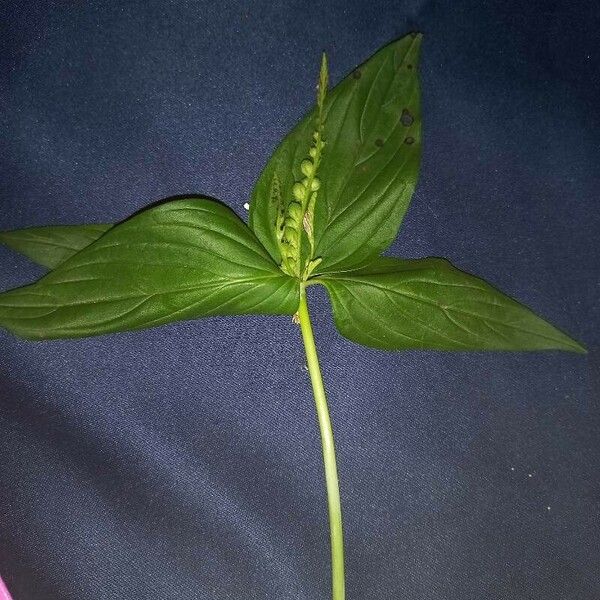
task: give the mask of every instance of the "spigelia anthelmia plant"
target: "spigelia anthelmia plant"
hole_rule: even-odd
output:
[[[307,303],[307,287],[322,284],[329,293],[336,327],[343,336],[360,344],[393,351],[409,349],[465,350],[559,350],[585,352],[580,344],[486,282],[438,258],[410,260],[380,256],[396,236],[416,185],[421,153],[421,117],[418,66],[422,35],[412,34],[384,47],[329,91],[327,60],[323,55],[314,108],[281,142],[259,177],[249,202],[249,227],[225,205],[203,196],[172,200],[153,206],[118,224],[29,228],[0,234],[0,240],[51,270],[39,282],[0,294],[0,325],[17,335],[32,340],[84,337],[155,326],[173,321],[221,315],[259,314],[291,316],[299,325],[305,348],[322,440],[330,526],[333,600],[345,598],[342,518],[333,436]]]

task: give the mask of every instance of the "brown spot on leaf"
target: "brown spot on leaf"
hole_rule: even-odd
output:
[[[358,69],[357,69],[353,72],[352,77],[357,80],[361,78],[362,74],[360,70]]]
[[[400,120],[402,124],[403,125],[407,127],[413,124],[414,120],[414,118],[408,109],[404,108],[401,115]]]
[[[377,138],[375,141],[375,145],[379,147],[382,147],[384,143],[383,139],[381,138]]]
[[[410,136],[409,136],[405,138],[404,142],[408,145],[412,145],[415,141],[414,137]]]

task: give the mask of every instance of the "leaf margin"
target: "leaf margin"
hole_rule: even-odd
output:
[[[422,259],[401,259],[390,257],[381,257],[369,265],[357,270],[326,274],[314,278],[310,284],[321,284],[327,289],[336,328],[342,336],[361,345],[391,351],[415,349],[449,351],[539,351],[562,350],[586,355],[587,350],[583,345],[535,313],[532,309],[516,300],[481,278],[461,270],[445,259],[435,257]],[[452,276],[461,277],[482,287],[474,287],[483,293],[491,294],[504,301],[509,309],[517,311],[544,330],[556,336],[555,345],[542,346],[532,342],[530,346],[491,347],[487,345],[476,347],[446,347],[427,345],[412,345],[393,347],[387,346],[378,338],[366,333],[363,322],[363,337],[373,337],[374,341],[369,343],[356,338],[356,334],[352,331],[348,319],[353,317],[348,310],[350,317],[342,318],[341,311],[336,310],[336,304],[342,304],[339,299],[340,290],[336,288],[336,282],[348,281],[351,277],[363,278],[362,284],[369,284],[363,280],[369,276],[383,276],[393,274],[400,265],[405,266],[404,272],[416,271],[425,268],[436,268],[444,270]],[[534,336],[543,337],[543,335],[530,332]],[[500,323],[508,328],[515,326]]]
[[[284,274],[273,261],[252,232],[233,210],[224,204],[207,197],[195,197],[186,199],[181,198],[154,205],[136,214],[110,229],[96,241],[73,256],[35,283],[8,291],[0,294],[0,325],[20,337],[27,339],[53,339],[87,337],[122,331],[136,330],[182,320],[201,318],[207,316],[242,314],[293,314],[297,308],[299,300],[299,287],[296,281]],[[216,210],[216,219],[224,219],[224,230],[230,232],[229,226],[234,223],[236,227],[231,227],[230,239],[237,235],[246,236],[252,247],[244,246],[249,255],[253,253],[249,266],[231,261],[229,256],[220,256],[219,261],[232,263],[241,273],[259,269],[264,273],[263,280],[274,281],[277,288],[272,295],[266,282],[261,283],[261,289],[267,300],[271,298],[273,303],[280,302],[274,309],[254,311],[253,307],[226,311],[213,310],[208,314],[185,315],[175,318],[165,318],[155,319],[149,323],[128,324],[94,330],[68,325],[69,320],[45,331],[43,322],[36,330],[35,326],[19,326],[19,319],[42,319],[48,315],[38,314],[45,308],[42,301],[35,301],[35,295],[42,288],[46,294],[52,285],[62,284],[64,289],[70,285],[77,285],[77,270],[89,267],[85,261],[95,252],[110,252],[112,241],[124,235],[124,246],[132,247],[131,234],[141,222],[156,225],[155,221],[165,212],[167,221],[174,215],[167,214],[174,206],[181,207],[187,203],[207,203]],[[100,267],[100,273],[113,278],[113,292],[132,284],[116,266],[117,277],[107,266]],[[139,279],[140,273],[148,266],[138,254],[138,262],[132,261],[135,266],[132,272],[135,285],[144,286]],[[194,254],[210,253],[209,244],[215,244],[214,240],[201,242],[206,245],[192,246],[185,251]],[[18,317],[19,306],[10,306],[11,301],[15,299],[23,305],[30,301],[32,305],[25,308],[31,309],[30,316]],[[231,283],[218,272],[211,274],[224,285]],[[70,319],[93,319],[85,313],[78,314],[75,308],[75,316]],[[118,302],[132,299],[132,297],[119,298],[115,297],[111,302]],[[165,269],[164,277],[173,276],[173,269]],[[233,281],[243,287],[253,281]],[[91,300],[86,303],[97,308],[98,300]],[[67,276],[69,272],[75,273],[73,282]],[[99,294],[99,288],[94,288],[89,294]],[[69,305],[60,305],[59,309],[69,310]],[[155,297],[157,293],[145,292],[148,297]],[[208,273],[204,264],[198,270]],[[158,235],[159,243],[164,231],[161,230]],[[77,307],[87,302],[79,302],[72,305]],[[144,244],[149,248],[149,242],[144,237]],[[110,314],[108,321],[115,321]],[[189,290],[177,290],[183,294]],[[182,257],[177,254],[177,261]],[[179,264],[180,269],[186,266]],[[183,312],[177,309],[176,314]],[[233,240],[239,244],[239,240]]]
[[[80,224],[78,225],[62,225],[36,226],[12,230],[0,231],[0,243],[14,251],[23,255],[35,263],[49,269],[54,269],[75,254],[95,241],[115,225],[111,224]]]

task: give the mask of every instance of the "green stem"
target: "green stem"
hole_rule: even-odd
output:
[[[309,314],[304,285],[302,284],[298,314],[315,401],[322,443],[328,503],[331,549],[332,587],[332,600],[344,600],[345,596],[344,567],[344,554],[341,507],[336,462],[333,434],[322,377]]]

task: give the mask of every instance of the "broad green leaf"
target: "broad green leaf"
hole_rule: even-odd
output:
[[[315,205],[314,231],[316,247],[315,256],[324,258],[315,272],[328,272],[345,270],[367,263],[388,247],[395,237],[408,206],[417,180],[421,149],[421,121],[419,84],[417,71],[422,35],[413,34],[386,46],[355,70],[330,92],[325,103],[324,153],[317,175],[321,182]],[[276,262],[281,262],[275,232],[279,197],[285,202],[292,199],[292,186],[303,177],[300,166],[309,149],[315,124],[315,111],[311,111],[292,131],[277,148],[257,181],[250,204],[250,225]]]
[[[113,225],[98,224],[89,225],[47,226],[0,232],[0,242],[21,253],[40,265],[50,268],[54,268],[97,239]]]
[[[382,257],[364,269],[316,278],[328,288],[332,304],[336,326],[343,335],[351,340],[368,346],[391,350],[416,349],[463,350],[534,350],[557,349],[578,352],[586,352],[581,345],[536,315],[529,309],[505,295],[481,279],[458,270],[444,259],[402,260]]]
[[[38,339],[81,337],[154,326],[173,321],[218,315],[253,314],[293,314],[299,304],[298,282],[283,274],[245,224],[227,207],[209,199],[185,199],[165,203],[147,210],[112,228],[96,241],[67,260],[35,284],[0,294],[0,325],[25,338]]]

